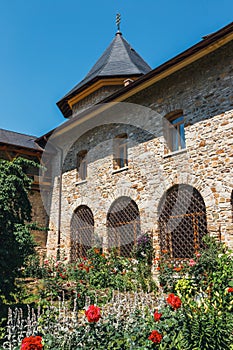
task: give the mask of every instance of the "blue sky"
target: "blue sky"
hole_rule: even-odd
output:
[[[154,68],[201,40],[202,36],[214,32],[232,21],[233,5],[232,0],[137,0],[20,0],[0,0],[0,33],[1,43],[0,66],[0,104],[1,108],[0,127],[6,129],[39,136],[60,124],[64,119],[55,103],[84,77],[114,37],[116,31],[115,20],[116,13],[120,12],[122,16],[121,30],[125,38],[144,59]]]

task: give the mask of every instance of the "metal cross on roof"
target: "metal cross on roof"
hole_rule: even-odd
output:
[[[120,31],[121,17],[120,13],[117,13],[116,18],[116,23],[118,31],[119,33]]]

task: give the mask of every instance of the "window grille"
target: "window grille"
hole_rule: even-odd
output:
[[[108,240],[108,249],[116,248],[118,254],[122,256],[129,257],[136,242],[140,235],[140,217],[139,213],[138,208],[135,202],[128,197],[121,197],[113,203],[107,216]]]
[[[159,213],[160,247],[162,252],[166,251],[170,256],[170,258],[178,259],[183,258],[190,258],[201,248],[203,248],[202,237],[207,233],[206,210],[204,200],[198,191],[194,188],[188,185],[176,185],[169,190],[164,197],[161,202]]]
[[[92,212],[87,206],[81,206],[77,208],[72,217],[71,224],[71,261],[74,262],[79,258],[83,257],[87,255],[87,251],[92,247],[94,235],[94,220]]]

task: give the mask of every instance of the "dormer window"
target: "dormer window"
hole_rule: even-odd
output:
[[[122,135],[117,135],[114,140],[114,169],[120,169],[128,166],[128,156],[127,143],[128,141],[127,134],[120,134]]]
[[[86,179],[87,177],[87,150],[81,150],[77,155],[77,166],[78,176],[78,180],[82,181]]]

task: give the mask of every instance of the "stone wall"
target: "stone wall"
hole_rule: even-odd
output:
[[[62,182],[61,243],[61,247],[68,256],[70,252],[70,222],[75,209],[80,205],[87,205],[93,212],[95,223],[95,233],[103,238],[103,245],[107,246],[106,235],[106,216],[113,201],[121,196],[129,196],[135,201],[139,208],[142,231],[153,230],[155,250],[159,251],[158,238],[158,206],[163,195],[173,184],[188,184],[196,188],[204,199],[206,207],[208,230],[211,234],[221,236],[222,240],[233,246],[232,208],[230,200],[233,187],[232,177],[233,159],[233,96],[232,44],[228,44],[188,67],[183,69],[133,97],[128,102],[135,103],[148,107],[161,114],[152,114],[151,118],[144,122],[146,127],[142,130],[132,125],[124,125],[111,124],[96,128],[87,133],[74,143],[65,160]],[[162,118],[172,110],[182,109],[185,117],[185,127],[186,149],[166,155],[166,142],[163,132]],[[113,140],[115,136],[125,131],[129,137],[128,152],[129,163],[127,168],[120,172],[114,171],[113,164]],[[57,238],[59,187],[60,178],[56,178],[54,188],[50,219],[50,229],[47,246],[49,254],[55,254]],[[88,175],[86,181],[79,181],[76,166],[76,153],[82,149],[88,149]],[[134,125],[135,117],[133,112],[127,116]],[[138,115],[141,119],[145,117]]]
[[[151,86],[130,98],[125,101],[145,106],[151,108],[163,116],[174,110],[181,109],[184,111],[184,115],[186,119],[186,124],[193,124],[200,121],[220,114],[233,108],[233,59],[232,55],[233,47],[233,41],[222,47],[199,60]]]
[[[29,198],[32,205],[32,221],[33,223],[37,223],[39,227],[43,228],[47,228],[49,225],[48,215],[47,215],[46,211],[42,202],[41,196],[39,191],[35,190],[32,190],[29,195]],[[42,251],[45,251],[46,246],[47,242],[47,231],[33,230],[33,235],[37,244],[38,244],[38,249]]]
[[[105,98],[109,96],[124,86],[119,85],[113,86],[115,85],[112,86],[105,86],[101,88],[89,95],[84,98],[77,103],[73,106],[72,115],[72,117],[74,117],[79,113],[80,113],[93,106]]]

